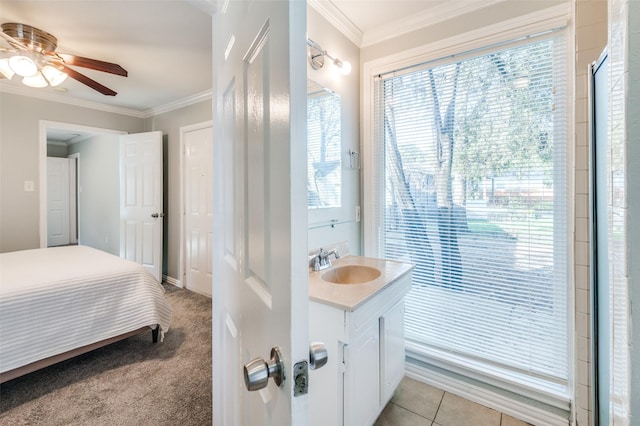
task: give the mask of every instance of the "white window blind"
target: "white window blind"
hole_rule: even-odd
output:
[[[378,77],[375,90],[374,147],[377,245],[381,256],[415,263],[412,289],[406,299],[406,338],[411,346],[473,360],[473,364],[489,365],[524,376],[566,385],[568,377],[567,285],[567,245],[566,122],[566,54],[563,37],[557,33],[473,55],[467,55],[434,65],[425,65]]]

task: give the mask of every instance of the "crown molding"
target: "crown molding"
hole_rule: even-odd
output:
[[[363,35],[360,47],[364,47],[379,43],[401,35],[425,28],[447,20],[473,12],[505,1],[506,0],[480,0],[482,1],[464,2],[449,2],[443,3],[433,8],[428,9],[409,17],[393,21],[367,32]]]
[[[22,87],[18,85],[12,85],[0,80],[0,93],[7,93],[54,102],[112,113],[125,115],[140,118],[144,118],[144,111],[104,104],[97,102],[89,101],[71,97],[67,95],[46,90],[40,90],[27,87]]]
[[[358,47],[362,47],[363,33],[360,29],[329,0],[307,0],[307,4],[317,11],[322,16],[326,19],[343,34]]]
[[[361,48],[376,44],[407,33],[431,26],[462,15],[468,14],[483,8],[506,1],[507,0],[484,0],[469,2],[447,2],[409,17],[393,21],[365,33],[358,27],[329,0],[307,0],[308,5],[312,7],[357,46]]]
[[[569,24],[571,17],[570,3],[562,3],[557,5],[474,30],[441,40],[413,48],[364,63],[364,70],[362,75],[363,81],[372,76],[406,68],[416,64],[443,57],[456,53],[465,52],[513,39],[564,27]]]
[[[31,88],[12,85],[0,80],[0,93],[7,93],[70,105],[85,108],[111,113],[124,115],[137,118],[145,119],[198,103],[212,98],[212,90],[210,89],[196,94],[167,104],[142,111],[134,109],[109,105],[101,103],[74,98],[64,94],[45,90],[35,90]]]
[[[149,109],[143,112],[144,118],[148,118],[182,108],[204,101],[212,99],[212,88],[207,90],[199,93],[161,106]]]

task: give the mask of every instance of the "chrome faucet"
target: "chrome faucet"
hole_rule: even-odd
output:
[[[321,248],[318,254],[314,257],[313,264],[313,271],[320,271],[332,267],[330,257],[332,254],[337,259],[341,257],[337,249],[335,248],[331,250],[327,251]]]

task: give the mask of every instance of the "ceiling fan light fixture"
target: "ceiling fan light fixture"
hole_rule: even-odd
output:
[[[9,64],[12,70],[17,74],[23,77],[30,77],[36,75],[38,72],[38,67],[32,59],[27,56],[20,55],[16,55],[9,58]]]
[[[42,73],[46,79],[52,87],[58,86],[60,84],[65,81],[68,75],[65,73],[50,65],[45,65],[42,69]]]
[[[48,85],[47,81],[43,75],[39,72],[37,74],[23,78],[22,83],[30,87],[39,88],[47,87]]]
[[[15,74],[15,73],[11,68],[9,64],[9,59],[7,58],[2,58],[4,59],[0,59],[0,73],[6,78],[10,80]]]

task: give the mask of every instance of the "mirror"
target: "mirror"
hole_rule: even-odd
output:
[[[307,135],[308,153],[308,209],[320,209],[341,207],[341,190],[342,178],[341,155],[341,100],[339,95],[332,91],[311,80],[308,80],[308,107],[307,111],[308,119]]]

